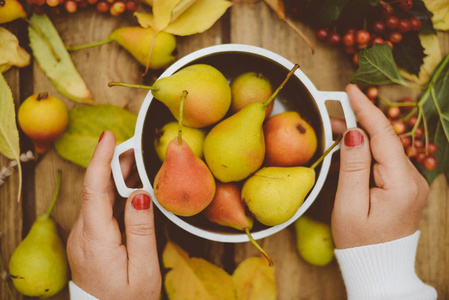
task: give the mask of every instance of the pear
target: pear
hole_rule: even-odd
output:
[[[265,154],[265,145],[262,125],[264,121],[267,107],[283,87],[299,66],[295,64],[295,67],[288,73],[287,77],[267,101],[263,102],[259,101],[248,104],[242,109],[213,127],[206,137],[203,148],[205,160],[210,169],[216,178],[222,182],[226,182],[241,181],[257,170],[262,165]]]
[[[328,264],[333,260],[335,247],[333,241],[330,227],[329,225],[312,219],[303,215],[294,223],[297,237],[297,249],[302,258],[310,264],[318,266],[324,266]]]
[[[292,111],[288,111],[270,117],[264,125],[264,134],[266,151],[265,156],[265,164],[268,166],[279,166],[284,167],[306,165],[315,154],[317,147],[317,138],[314,128],[308,122],[301,118],[298,112]]]
[[[170,76],[158,79],[153,86],[148,86],[129,84],[124,83],[110,82],[108,86],[122,86],[147,89],[151,90],[154,97],[166,105],[176,119],[179,115],[180,99],[183,91],[187,90],[189,94],[189,101],[185,103],[183,125],[194,128],[202,128],[213,124],[221,120],[226,114],[229,109],[231,102],[231,94],[230,87],[227,80],[221,72],[212,66],[205,64],[193,64],[182,69]]]
[[[134,27],[125,27],[119,28],[114,31],[104,40],[72,47],[67,46],[68,51],[75,51],[103,45],[114,41],[116,42],[130,53],[141,65],[149,67],[151,69],[159,69],[167,66],[173,62],[175,58],[172,54],[176,47],[176,40],[173,35],[165,32],[159,32],[155,37],[153,28],[143,28],[139,26]],[[151,51],[151,58],[149,61],[148,58]]]
[[[336,141],[310,168],[301,166],[295,167],[266,167],[262,168],[249,178],[245,182],[242,189],[242,198],[257,220],[261,223],[268,226],[273,226],[281,224],[292,218],[315,183],[315,168],[324,158],[340,141],[340,136]]]
[[[161,128],[156,130],[156,137],[154,141],[154,146],[157,154],[162,162],[165,158],[166,150],[169,143],[171,141],[177,136],[178,132],[178,122],[173,121],[166,124]],[[183,138],[188,145],[192,150],[197,157],[202,158],[203,156],[203,145],[206,133],[203,129],[193,128],[183,126],[182,129],[183,134]]]
[[[50,205],[47,211],[36,219],[26,237],[18,246],[12,254],[9,264],[9,270],[10,276],[14,285],[20,293],[27,296],[44,298],[52,296],[61,291],[68,281],[69,270],[68,265],[65,248],[57,232],[57,226],[50,216],[59,193],[61,178],[61,173],[59,170],[58,174],[56,188]]]
[[[238,76],[232,81],[231,86],[231,91],[232,97],[231,108],[234,113],[240,110],[248,104],[253,102],[260,101],[264,102],[269,99],[273,92],[272,87],[270,82],[262,73],[258,72],[247,72]],[[272,102],[267,106],[265,119],[269,117],[273,109],[274,102]]]
[[[182,119],[183,105],[187,94],[184,90],[180,105],[179,128],[178,136],[173,139],[168,145],[165,159],[154,180],[154,190],[156,198],[161,206],[173,213],[182,216],[192,216],[199,213],[209,205],[214,196],[216,187],[214,178],[204,161],[197,157],[182,138]]]
[[[225,183],[217,182],[215,195],[212,201],[209,205],[203,212],[207,219],[212,222],[220,225],[234,228],[245,232],[248,236],[251,242],[266,258],[268,261],[270,266],[273,265],[272,259],[270,257],[253,238],[250,232],[253,226],[253,218],[246,215],[245,212],[245,207],[241,197],[241,187],[236,183]]]
[[[26,18],[27,14],[24,8],[20,2],[16,0],[3,0],[3,4],[0,4],[0,24],[10,22],[20,18]]]
[[[56,97],[50,96],[46,93],[42,93],[38,94],[35,94],[29,97],[23,102],[19,108],[17,117],[19,125],[24,132],[32,141],[35,147],[37,153],[42,154],[47,152],[51,147],[54,141],[63,134],[67,127],[69,122],[69,118],[68,111],[64,103]]]

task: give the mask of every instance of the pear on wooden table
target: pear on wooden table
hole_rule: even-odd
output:
[[[217,182],[215,195],[212,201],[209,205],[203,212],[207,219],[212,222],[220,225],[234,228],[245,232],[248,236],[251,242],[266,258],[270,265],[274,265],[270,257],[253,238],[250,232],[254,222],[252,217],[246,215],[244,203],[241,198],[241,188],[239,184],[234,182],[226,183]]]
[[[192,216],[200,212],[209,205],[214,196],[216,187],[214,178],[204,161],[197,157],[188,145],[182,138],[182,120],[183,104],[188,92],[184,91],[180,105],[179,128],[179,134],[168,145],[164,162],[155,177],[154,184],[154,190],[157,201],[167,210],[177,215],[184,216]]]
[[[257,220],[261,223],[268,226],[273,226],[281,224],[292,218],[304,201],[306,196],[315,184],[315,168],[324,158],[340,141],[340,136],[329,149],[310,167],[305,167],[301,166],[295,167],[265,167],[259,170],[249,178],[245,182],[242,189],[242,198]]]
[[[227,80],[221,72],[212,66],[205,64],[193,64],[182,69],[170,76],[161,78],[156,81],[153,86],[147,86],[114,82],[110,82],[108,86],[123,86],[147,89],[151,91],[153,96],[167,106],[175,118],[179,117],[180,100],[183,91],[187,90],[189,94],[189,99],[185,104],[183,116],[183,125],[194,128],[201,128],[209,126],[221,120],[226,114],[229,109],[231,102],[231,94],[230,87]]]
[[[263,162],[265,154],[265,146],[263,130],[262,126],[266,115],[266,111],[268,106],[283,87],[299,66],[295,65],[290,71],[282,84],[277,89],[267,101],[263,102],[254,102],[247,105],[241,110],[214,126],[207,135],[204,144],[203,149],[205,160],[215,177],[222,182],[235,182],[243,180],[260,168]]]

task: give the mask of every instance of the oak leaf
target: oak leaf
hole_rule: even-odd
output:
[[[0,27],[0,73],[4,72],[13,66],[22,67],[29,65],[30,61],[30,56],[19,44],[17,37],[5,28]]]
[[[233,273],[232,277],[237,290],[237,298],[240,300],[277,300],[277,286],[275,280],[275,271],[274,267],[270,267],[266,259],[262,256],[260,257],[250,257],[240,263]]]
[[[200,258],[189,257],[188,253],[174,243],[169,241],[166,245],[163,254],[163,263],[165,268],[169,269],[165,276],[164,283],[167,294],[170,300],[187,299],[216,300],[232,299],[236,299],[234,284],[231,276],[221,268]]]

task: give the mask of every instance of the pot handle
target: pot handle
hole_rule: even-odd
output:
[[[117,190],[121,197],[126,198],[130,196],[132,192],[139,189],[129,188],[126,184],[122,174],[122,169],[121,171],[119,156],[128,150],[133,149],[135,144],[134,138],[131,138],[116,146],[115,151],[111,163],[112,174]]]
[[[334,100],[339,101],[343,110],[344,118],[348,129],[351,128],[357,127],[356,117],[353,111],[349,100],[348,95],[346,92],[338,91],[323,91],[325,92],[320,92],[320,100],[324,102],[328,100]],[[339,146],[334,148],[334,150],[340,149],[339,148]]]

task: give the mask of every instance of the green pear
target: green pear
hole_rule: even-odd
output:
[[[152,69],[159,69],[167,66],[175,60],[175,56],[172,54],[176,47],[176,40],[173,35],[165,32],[159,32],[155,37],[153,28],[143,28],[139,26],[133,27],[124,27],[114,30],[109,36],[109,37],[103,40],[72,47],[67,46],[68,51],[75,51],[103,45],[115,41],[126,50],[142,65]]]
[[[270,166],[280,166],[284,167],[297,166],[304,166],[311,160],[315,153],[317,148],[317,138],[314,128],[295,111],[287,111],[273,116],[268,119],[264,125],[264,134],[266,150],[265,159],[265,165]]]
[[[269,99],[273,92],[272,87],[270,82],[262,73],[256,72],[247,72],[238,76],[232,81],[231,86],[232,101],[231,102],[231,108],[234,113],[240,110],[244,107],[250,103],[258,101],[266,102]],[[272,102],[267,106],[266,113],[266,119],[270,115],[273,109],[274,102]]]
[[[182,216],[192,216],[199,213],[210,204],[214,196],[216,187],[214,178],[204,161],[197,157],[182,138],[182,120],[183,104],[188,92],[184,91],[180,105],[179,128],[178,136],[173,139],[168,145],[164,162],[155,177],[154,184],[154,190],[157,201],[167,210],[175,214]]]
[[[324,266],[328,264],[334,259],[334,247],[331,230],[329,225],[312,219],[303,215],[294,223],[297,237],[297,249],[302,258],[309,263],[318,266]]]
[[[285,80],[271,96],[266,102],[254,102],[247,105],[239,111],[216,125],[207,135],[203,146],[204,156],[207,164],[215,177],[222,182],[227,182],[240,181],[246,178],[260,168],[263,162],[265,154],[265,144],[263,130],[262,126],[265,118],[267,107],[299,66],[296,65],[288,74]]]
[[[261,223],[268,226],[273,226],[281,224],[287,221],[293,217],[309,192],[315,183],[315,168],[324,158],[341,140],[341,135],[327,151],[310,167],[266,167],[259,170],[253,175],[245,181],[242,190],[242,198],[257,220]]]
[[[166,150],[168,145],[178,134],[178,122],[173,121],[166,124],[161,128],[156,130],[156,137],[154,141],[154,146],[157,154],[161,161],[165,160]],[[192,150],[197,157],[202,158],[203,156],[203,145],[206,134],[204,130],[196,128],[192,128],[184,126],[182,127],[183,137],[184,140]]]
[[[9,264],[9,270],[10,276],[14,285],[20,293],[27,296],[44,298],[52,296],[61,291],[68,281],[68,277],[69,271],[65,248],[57,232],[57,226],[50,216],[56,201],[60,187],[61,173],[58,171],[58,179],[55,192],[51,203],[46,213],[37,218],[26,237],[18,246],[12,254]]]
[[[189,94],[189,99],[185,104],[183,118],[183,125],[194,128],[202,128],[213,124],[221,120],[226,114],[229,109],[231,102],[231,94],[230,87],[227,80],[221,72],[212,66],[204,64],[193,64],[182,69],[170,76],[161,78],[156,81],[153,86],[148,86],[129,84],[124,83],[110,82],[108,86],[123,86],[147,89],[151,90],[154,97],[166,105],[176,119],[179,115],[180,100],[183,91],[187,90]]]

